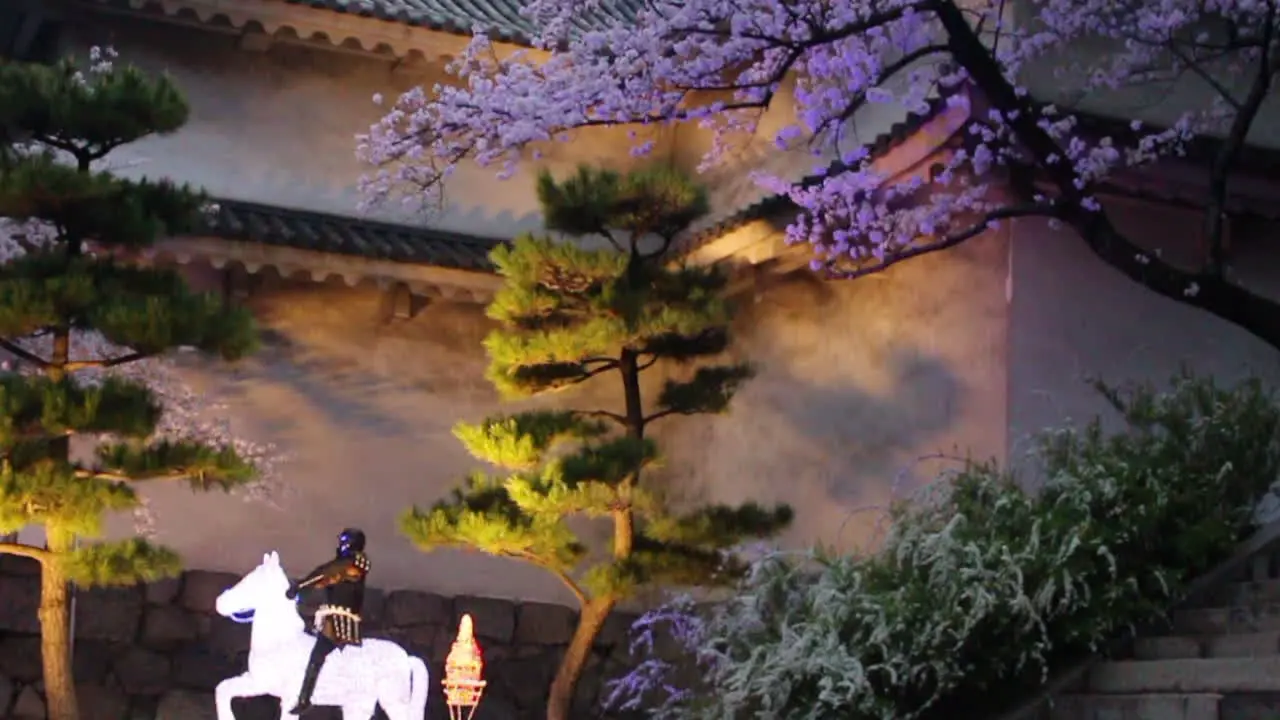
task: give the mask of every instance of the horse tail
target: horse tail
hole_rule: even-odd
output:
[[[429,672],[423,660],[411,654],[408,659],[410,668],[410,698],[407,716],[408,720],[425,720],[426,707],[428,699],[429,685]]]

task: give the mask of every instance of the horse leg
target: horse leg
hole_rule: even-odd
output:
[[[266,694],[268,689],[257,679],[248,673],[223,680],[216,686],[215,693],[217,720],[235,720],[231,702],[233,698],[242,697],[248,697]]]

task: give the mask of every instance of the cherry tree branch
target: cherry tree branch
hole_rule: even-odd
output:
[[[24,361],[32,364],[41,369],[48,368],[50,364],[48,361],[26,350],[12,341],[6,339],[0,338],[0,347],[16,357]]]
[[[924,244],[908,246],[891,253],[887,253],[883,259],[869,265],[846,271],[833,271],[839,279],[847,280],[879,273],[897,264],[923,256],[958,246],[991,229],[992,224],[1003,220],[1029,216],[1052,217],[1057,215],[1052,205],[1041,202],[1034,202],[1029,204],[1015,205],[1001,208],[988,212],[964,230]]]
[[[1228,133],[1211,164],[1209,183],[1209,199],[1205,213],[1205,232],[1209,250],[1205,273],[1221,277],[1226,263],[1224,244],[1225,216],[1229,176],[1244,147],[1248,135],[1272,87],[1274,77],[1280,70],[1280,54],[1272,47],[1276,10],[1273,4],[1267,13],[1257,70],[1244,101],[1239,106]]]
[[[63,368],[69,372],[83,369],[94,368],[109,368],[149,358],[155,355],[151,353],[134,352],[112,358],[97,360],[78,360],[67,362]]]
[[[1026,151],[1060,194],[1055,201],[1061,219],[1075,229],[1096,256],[1134,281],[1163,296],[1203,310],[1239,326],[1275,347],[1280,348],[1280,304],[1228,282],[1219,274],[1185,272],[1153,255],[1130,240],[1116,229],[1105,212],[1087,207],[1085,188],[1077,185],[1077,177],[1071,165],[1060,160],[1064,153],[1052,136],[1037,123],[1037,115],[1029,97],[1019,94],[956,7],[947,0],[939,0],[935,5],[936,14],[947,33],[957,61],[965,67],[970,78],[1006,121]]]

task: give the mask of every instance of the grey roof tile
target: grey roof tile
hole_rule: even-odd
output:
[[[520,14],[525,0],[285,0],[292,4],[374,18],[460,34],[469,34],[477,27],[492,32],[495,39],[523,44],[527,44],[534,31],[532,24]],[[630,20],[643,5],[643,0],[601,0],[599,6],[579,14],[575,20],[576,27],[582,31],[597,28],[617,20]]]
[[[203,221],[199,232],[225,239],[409,263],[425,264],[471,271],[492,272],[493,268],[488,259],[489,251],[504,240],[314,212],[288,209],[235,200],[218,199],[217,211]]]

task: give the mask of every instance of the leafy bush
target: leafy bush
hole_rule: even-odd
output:
[[[1225,390],[1210,381],[1183,374],[1162,394],[1149,386],[1097,387],[1128,423],[1126,431],[1108,435],[1097,420],[1086,427],[1045,432],[1038,445],[1046,482],[1030,493],[992,463],[972,463],[946,477],[921,497],[892,508],[892,527],[880,551],[862,558],[810,552],[801,561],[778,553],[757,562],[733,599],[695,614],[687,600],[647,615],[633,629],[633,646],[643,657],[660,631],[668,632],[698,666],[692,687],[671,681],[672,664],[651,655],[636,671],[612,685],[612,704],[623,709],[645,707],[650,716],[708,720],[751,718],[883,720],[984,716],[1026,697],[1053,672],[1135,626],[1160,619],[1188,581],[1223,559],[1252,530],[1253,509],[1280,472],[1280,407],[1256,380]]]

